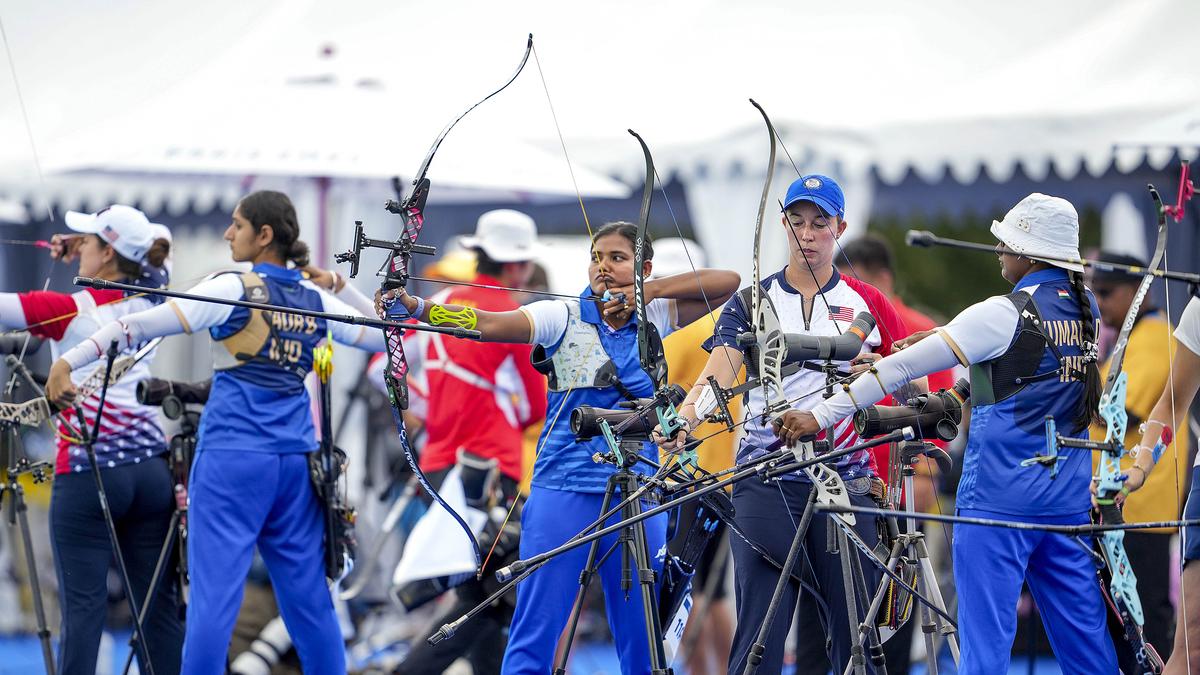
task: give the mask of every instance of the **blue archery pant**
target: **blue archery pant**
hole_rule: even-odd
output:
[[[1017,624],[1017,606],[1023,583],[1028,584],[1060,667],[1065,675],[1110,675],[1118,673],[1115,651],[1107,629],[1107,610],[1102,597],[1094,561],[1080,545],[1091,547],[1090,539],[1077,540],[1064,535],[1040,531],[1025,531],[958,523],[954,531],[954,569],[958,600],[958,622],[961,650],[959,675],[979,675],[1007,672]],[[1089,522],[1086,513],[1075,516],[1048,518],[1021,517],[1023,522],[1078,525]],[[959,515],[1012,521],[1012,516],[977,510],[961,510]]]
[[[218,675],[224,672],[231,634],[242,600],[244,586],[256,544],[268,570],[280,611],[306,673],[317,675],[346,673],[342,636],[324,575],[322,512],[309,478],[306,454],[281,454],[205,449],[198,454],[193,465],[190,484],[188,561],[191,581],[183,657],[183,673],[197,675]]]
[[[579,577],[586,563],[588,547],[586,543],[552,559],[517,586],[516,606],[502,669],[505,675],[544,675],[551,672],[560,635],[566,625],[579,585]],[[623,675],[644,675],[650,672],[649,646],[636,570],[628,593],[621,589],[622,553],[615,547],[619,532],[601,538],[597,558],[614,549],[600,568],[598,579],[602,584],[609,625],[614,636]],[[602,494],[569,492],[533,486],[523,510],[520,555],[523,560],[556,547],[578,534],[601,514]],[[665,557],[667,517],[666,513],[644,520],[648,550],[656,572],[660,574]],[[610,508],[620,503],[619,495],[613,495]],[[619,522],[619,516],[612,516],[607,524]]]
[[[799,640],[818,640],[824,644],[835,672],[841,673],[850,660],[852,643],[840,555],[828,552],[829,517],[815,512],[806,533],[797,573],[820,595],[818,603],[825,605],[820,611],[826,618],[825,625],[798,625]],[[780,564],[784,561],[805,507],[811,484],[799,481],[765,482],[754,477],[734,484],[733,501],[736,511],[735,521],[749,539],[763,548]],[[730,656],[729,673],[742,673],[767,611],[780,571],[738,536],[731,536],[730,541],[734,562],[737,622]],[[785,587],[781,602],[766,639],[758,673],[782,673],[785,647],[798,596],[797,586],[790,583]],[[867,594],[873,594],[877,590],[882,573],[857,548],[851,549],[860,557]],[[874,517],[858,514],[854,530],[873,548],[879,540]],[[852,506],[877,507],[868,495],[849,495]],[[859,620],[865,615],[868,602],[857,602]],[[876,672],[868,658],[865,666],[868,673]]]
[[[58,578],[62,619],[58,650],[58,670],[65,675],[95,673],[108,600],[108,576],[114,554],[91,471],[59,474],[54,478],[50,513],[52,542]],[[139,610],[145,598],[163,542],[169,536],[168,528],[174,508],[172,480],[165,458],[160,456],[100,471],[120,547]],[[178,673],[184,632],[173,573],[168,569],[160,580],[143,624],[154,672],[158,675]],[[141,663],[141,649],[136,652]],[[146,672],[144,663],[139,669]]]
[[[1200,465],[1193,468],[1190,491],[1185,506],[1183,518],[1187,520],[1200,519]],[[1200,560],[1200,526],[1186,526],[1182,532],[1182,556],[1185,563],[1192,560]]]

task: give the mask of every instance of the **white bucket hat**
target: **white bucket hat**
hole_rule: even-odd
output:
[[[70,229],[81,233],[97,235],[107,242],[123,257],[134,262],[141,263],[150,247],[166,228],[160,225],[152,224],[142,211],[130,206],[115,204],[94,214],[69,211],[64,216],[65,223]]]
[[[497,209],[482,214],[477,222],[476,235],[462,237],[459,242],[466,248],[477,248],[482,250],[488,257],[497,262],[523,262],[535,259],[542,250],[537,241],[537,232],[535,222],[530,216],[518,211],[507,209]]]
[[[1006,214],[1003,220],[993,222],[990,228],[991,233],[1009,248],[1021,255],[1072,271],[1083,272],[1085,267],[1080,263],[1046,260],[1038,256],[1076,260],[1080,259],[1079,244],[1079,221],[1077,211],[1067,200],[1039,193],[1033,193],[1023,199]]]

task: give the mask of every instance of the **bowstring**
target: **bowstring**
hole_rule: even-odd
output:
[[[862,278],[858,273],[852,262],[841,245],[839,238],[835,236],[834,242],[843,260],[847,263],[854,278],[862,282]],[[803,176],[782,137],[778,137],[779,145],[799,178]],[[947,524],[942,521],[941,528],[947,551],[952,550],[952,542]],[[935,484],[933,494],[937,515],[944,515],[944,510],[941,503],[939,492]],[[933,477],[934,466],[933,461],[927,454],[922,454],[926,472]],[[894,336],[891,336],[884,322],[878,322],[877,326],[884,337],[894,344]],[[914,412],[912,416],[916,423],[919,439],[923,439],[924,435],[919,415]],[[799,246],[799,240],[789,221],[785,227]],[[814,282],[820,292],[821,288],[810,265],[806,265],[813,277]],[[839,325],[830,310],[830,317],[836,329]],[[830,305],[822,291],[821,296],[828,310]],[[915,502],[916,495],[912,494],[906,497]],[[917,489],[914,482],[914,493]],[[903,482],[900,489],[903,491]],[[838,329],[839,335],[842,330]]]
[[[560,144],[589,238],[589,254],[591,259],[599,263],[601,274],[604,270],[603,262],[598,260],[595,252],[591,248],[594,236],[581,192],[579,188],[563,132],[559,123],[547,82],[541,65],[536,43],[534,43],[531,51],[555,129]],[[532,489],[531,482],[537,460],[549,439],[559,418],[566,407],[566,401],[576,386],[571,385],[563,393],[562,403],[547,426],[543,429],[541,441],[535,448],[533,459],[523,473],[522,483],[529,483]],[[514,498],[503,519],[480,567],[481,571],[486,567],[498,544],[520,501],[519,494]],[[609,290],[608,283],[604,282],[605,290]],[[635,274],[640,274],[641,270],[634,270]]]
[[[1181,577],[1180,598],[1180,606],[1183,619],[1184,643],[1184,652],[1188,673],[1192,672],[1189,628],[1188,623],[1189,618],[1186,589],[1182,587],[1182,573],[1186,562],[1181,555],[1180,572]],[[1172,364],[1179,348],[1174,339],[1170,327],[1171,312],[1170,285],[1169,279],[1164,278],[1164,303],[1168,328],[1166,339],[1168,359]],[[1175,512],[1177,516],[1182,513],[1179,443],[1173,436],[1172,441],[1173,449],[1174,495],[1176,506]],[[1181,221],[1187,204],[1186,194],[1188,178],[1187,163],[1185,162],[1181,171],[1179,191],[1176,206],[1180,208],[1180,212],[1175,219],[1177,223]],[[1167,389],[1171,407],[1171,422],[1173,432],[1177,427],[1178,419],[1175,396],[1173,367],[1168,366]],[[1164,273],[1169,271],[1168,264],[1169,255],[1163,254],[1162,267]],[[1167,208],[1165,204],[1161,208]]]

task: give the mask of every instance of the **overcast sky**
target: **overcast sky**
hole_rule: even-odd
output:
[[[377,81],[397,100],[393,133],[431,139],[445,122],[503,81],[515,67],[531,31],[553,103],[567,140],[621,138],[633,126],[653,145],[703,141],[760,121],[745,100],[754,96],[775,118],[863,130],[904,120],[1085,112],[1113,108],[1175,105],[1200,100],[1200,67],[1191,48],[1200,19],[1200,3],[1188,1],[1106,2],[1096,0],[989,2],[942,0],[915,2],[634,1],[594,2],[259,2],[232,0],[181,2],[0,0],[0,12],[12,60],[0,52],[0,145],[10,157],[29,148],[12,76],[19,78],[34,139],[41,147],[133,108],[154,109],[159,116],[201,100],[227,105],[231,125],[257,85],[268,91],[291,77],[334,74],[344,87],[366,77]],[[510,88],[468,119],[477,131],[545,141],[556,138],[536,62]],[[355,110],[346,110],[346,123],[354,124]],[[334,57],[318,58],[327,45]]]

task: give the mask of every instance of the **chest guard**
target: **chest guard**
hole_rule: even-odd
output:
[[[566,329],[558,348],[552,356],[547,357],[545,346],[538,345],[534,347],[530,358],[534,368],[548,377],[548,387],[550,391],[561,392],[573,389],[613,387],[617,380],[616,366],[605,350],[601,342],[597,327],[581,319],[579,303],[567,302],[568,317]]]
[[[1052,378],[1059,378],[1065,368],[1072,379],[1083,380],[1084,374],[1080,371],[1068,368],[1059,347],[1046,332],[1036,304],[1030,294],[1020,291],[1005,296],[1017,309],[1020,320],[1017,336],[1005,353],[996,359],[971,365],[969,370],[972,402],[979,405],[991,405],[1006,400],[1026,388],[1029,384]],[[1037,373],[1039,366],[1047,348],[1055,358],[1057,366],[1049,371]]]
[[[213,367],[215,371],[227,370],[239,367],[254,359],[261,351],[271,336],[271,327],[263,310],[251,308],[245,325],[239,330],[220,340],[212,340]],[[270,303],[270,292],[261,276],[251,271],[238,275],[243,287],[243,297],[249,301],[259,303]]]

